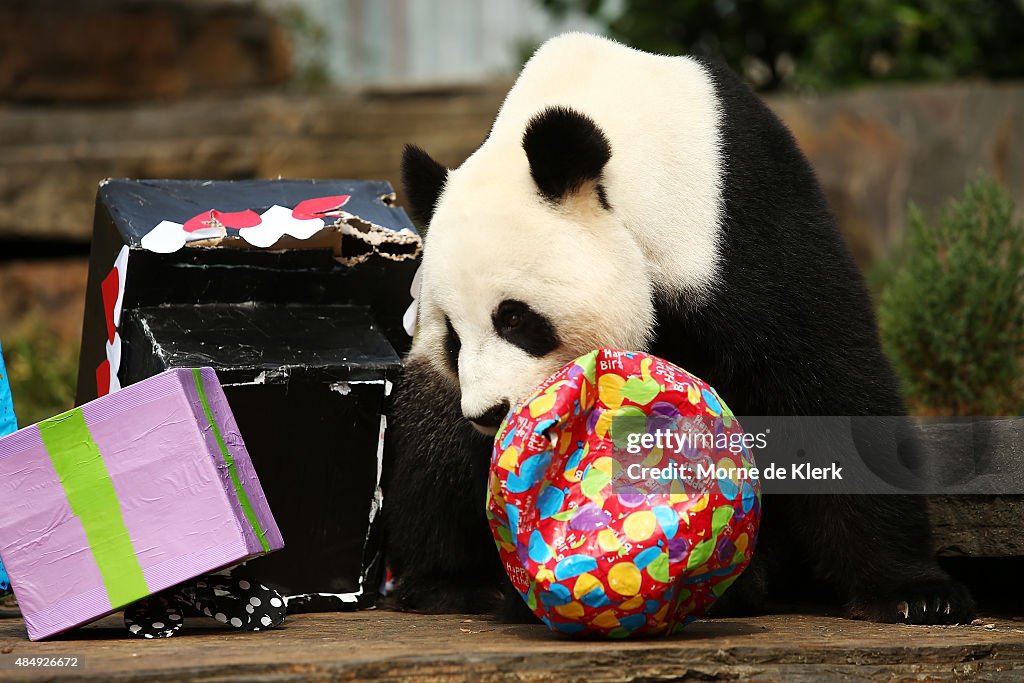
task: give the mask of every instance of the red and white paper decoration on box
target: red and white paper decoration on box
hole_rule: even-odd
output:
[[[141,239],[141,246],[146,250],[158,253],[172,253],[182,248],[188,242],[225,237],[229,228],[237,230],[238,236],[253,246],[259,248],[269,248],[285,235],[302,240],[308,239],[327,226],[326,217],[344,217],[348,214],[340,209],[349,201],[351,195],[335,195],[308,199],[301,202],[293,209],[275,204],[261,213],[251,210],[225,212],[215,209],[210,209],[194,216],[183,224],[167,220],[161,221]]]
[[[118,330],[120,322],[128,261],[130,250],[128,246],[123,246],[118,255],[110,272],[101,283],[101,293],[106,321],[107,337],[105,344],[106,357],[96,368],[97,396],[102,396],[121,389],[118,378],[121,356],[121,338]]]

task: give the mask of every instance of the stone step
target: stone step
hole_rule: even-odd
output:
[[[693,623],[680,635],[669,638],[622,641],[584,641],[555,637],[542,625],[506,625],[473,615],[420,615],[379,610],[353,613],[291,615],[280,630],[248,634],[210,629],[213,620],[192,618],[185,625],[196,630],[164,640],[142,641],[129,637],[117,615],[50,642],[28,643],[20,618],[0,619],[1,681],[26,676],[7,664],[18,657],[77,656],[83,660],[80,669],[61,672],[61,680],[176,681],[182,680],[253,681],[309,680],[412,681],[634,681],[752,679],[760,681],[879,680],[949,680],[980,679],[1020,680],[1024,675],[1024,622],[1004,619],[984,619],[976,626],[920,626],[886,625],[799,614],[710,620]]]

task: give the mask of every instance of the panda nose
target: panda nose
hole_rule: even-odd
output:
[[[473,417],[467,417],[468,420],[481,427],[490,428],[497,428],[504,419],[510,409],[510,405],[508,401],[504,401],[491,407],[481,414]]]

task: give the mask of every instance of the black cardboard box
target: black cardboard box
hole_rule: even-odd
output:
[[[420,238],[385,181],[152,181],[108,180],[99,188],[90,266],[77,397],[78,404],[172,367],[212,366],[217,371],[286,542],[284,551],[250,562],[251,571],[289,596],[289,611],[345,609],[372,606],[384,570],[379,524],[382,448],[387,398],[410,340],[402,325],[420,249]]]

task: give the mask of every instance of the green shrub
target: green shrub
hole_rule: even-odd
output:
[[[911,207],[911,222],[905,240],[887,267],[889,275],[879,301],[879,324],[883,344],[899,375],[908,404],[913,412],[946,415],[1016,415],[1024,412],[1024,223],[1013,218],[1014,208],[1011,198],[993,179],[984,176],[968,186],[961,201],[951,203],[936,222],[927,222],[916,207]]]
[[[981,76],[993,78],[1019,77],[1024,71],[1024,2],[1017,0],[672,0],[537,0],[555,15],[575,10],[596,19],[610,35],[640,49],[667,54],[691,53],[723,59],[759,89],[822,89],[847,86],[875,80],[931,80]]]
[[[40,319],[25,320],[10,336],[3,339],[3,354],[7,368],[18,426],[24,427],[69,409],[73,407],[78,367],[78,344],[64,341]]]

